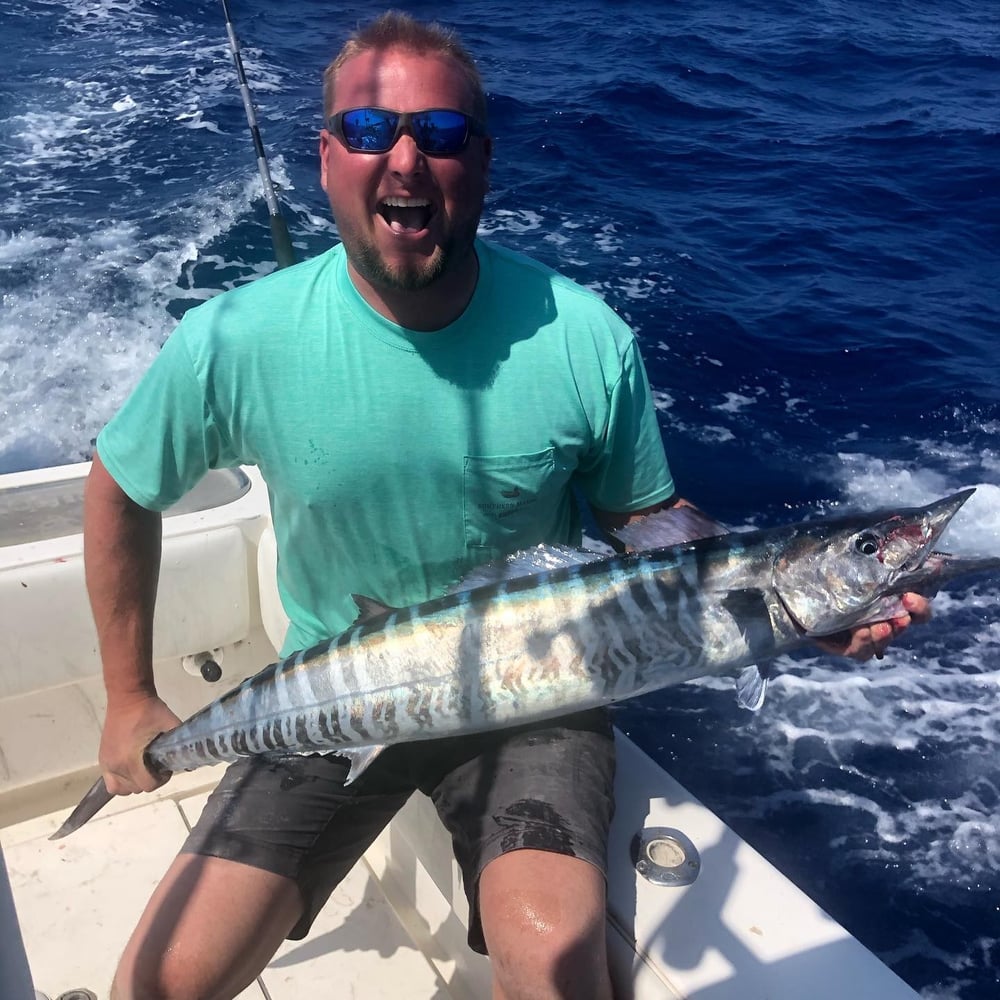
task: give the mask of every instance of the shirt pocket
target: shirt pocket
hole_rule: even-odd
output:
[[[538,544],[557,521],[560,504],[564,503],[569,473],[558,470],[553,447],[534,454],[503,456],[466,456],[464,466],[464,512],[466,545],[486,559],[492,559]]]

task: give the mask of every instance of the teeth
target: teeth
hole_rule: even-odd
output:
[[[382,204],[388,207],[411,208],[430,207],[430,201],[426,199],[398,197],[388,197],[383,200]]]

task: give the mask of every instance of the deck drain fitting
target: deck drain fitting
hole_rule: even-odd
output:
[[[690,839],[680,831],[672,828],[656,827],[642,830],[634,838],[632,844],[632,859],[636,871],[651,884],[666,887],[679,887],[692,884],[700,874],[701,862],[697,849]]]
[[[221,648],[210,650],[184,656],[181,661],[184,671],[193,677],[200,677],[208,683],[214,683],[221,679],[222,675],[221,665],[225,651]]]

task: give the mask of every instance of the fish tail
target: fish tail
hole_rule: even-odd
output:
[[[49,837],[50,841],[60,839],[77,830],[101,810],[113,797],[107,788],[102,775],[94,784],[58,830]]]

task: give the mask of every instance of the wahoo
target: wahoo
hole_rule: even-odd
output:
[[[540,546],[473,573],[450,595],[408,607],[392,608],[366,597],[354,597],[361,613],[353,626],[332,640],[274,663],[149,744],[145,759],[152,770],[174,772],[258,754],[340,753],[352,759],[348,782],[359,777],[385,746],[517,725],[617,702],[705,675],[739,673],[738,695],[745,707],[759,708],[766,688],[767,661],[818,637],[903,614],[901,595],[911,590],[929,595],[958,574],[1000,570],[1000,558],[958,559],[931,549],[973,489],[969,489],[924,507],[840,517],[745,533],[728,532],[690,507],[674,507],[616,532],[631,554],[609,556],[557,546]],[[52,839],[75,831],[111,799],[100,778]]]

